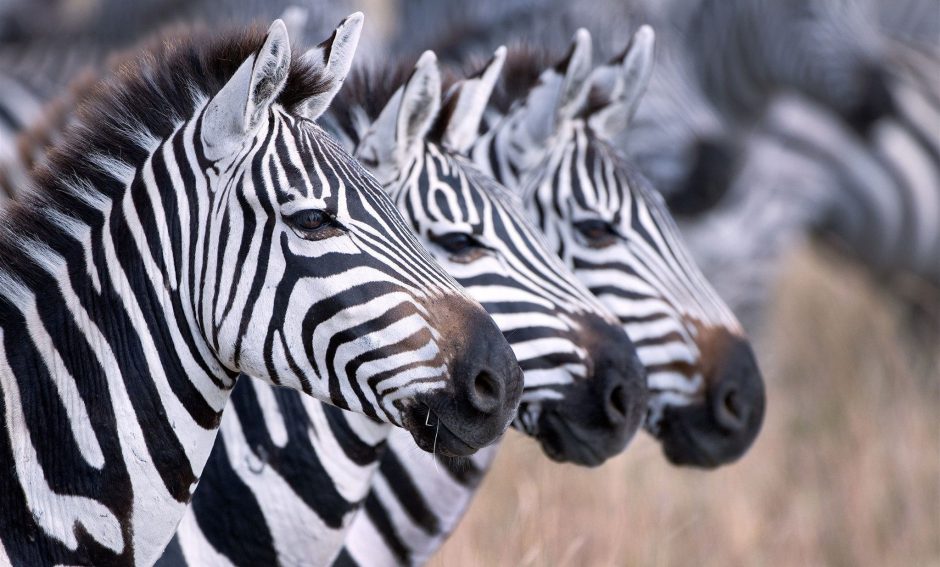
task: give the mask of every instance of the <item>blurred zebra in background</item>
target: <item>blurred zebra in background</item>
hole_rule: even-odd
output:
[[[940,11],[932,2],[907,1],[909,20],[890,18],[882,5],[861,1],[838,3],[795,1],[779,3],[735,1],[703,2],[685,37],[705,90],[745,142],[736,153],[736,175],[710,203],[690,217],[686,228],[701,260],[741,296],[768,289],[780,268],[780,261],[794,243],[816,235],[862,262],[926,318],[919,319],[940,331],[940,34]],[[692,192],[672,196],[672,201],[696,200]],[[739,235],[747,233],[755,239],[743,242]]]

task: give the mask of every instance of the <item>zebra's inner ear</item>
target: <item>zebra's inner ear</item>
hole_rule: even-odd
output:
[[[565,67],[558,67],[559,72],[564,72],[564,80],[556,112],[556,121],[560,122],[572,118],[583,106],[589,90],[592,61],[591,36],[587,30],[582,28],[576,31],[569,54],[561,63]]]
[[[304,116],[315,121],[327,108],[341,87],[350,69],[359,41],[364,20],[364,15],[359,11],[347,17],[337,26],[332,35],[317,46],[306,52],[303,57],[306,61],[314,66],[323,75],[328,83],[328,87],[325,91],[306,100],[301,111]]]
[[[432,51],[424,51],[402,90],[396,119],[395,134],[396,153],[399,164],[404,164],[417,150],[424,140],[439,112],[441,104],[441,75],[436,56]]]
[[[599,135],[610,139],[625,130],[634,114],[649,83],[653,68],[655,35],[651,27],[644,25],[635,33],[623,54],[605,65],[598,67],[591,75],[588,107],[589,111],[588,124]]]
[[[506,47],[500,46],[488,63],[476,74],[454,84],[448,92],[439,120],[443,121],[443,133],[441,139],[444,146],[459,153],[466,153],[478,137],[480,124],[496,83],[501,73],[506,56]]]
[[[247,138],[253,135],[267,114],[268,110],[282,90],[287,80],[291,59],[291,49],[285,25],[281,20],[275,20],[270,27],[265,41],[259,51],[245,60],[232,77],[209,102],[203,116],[201,134],[206,158],[215,161],[231,155],[239,149]]]
[[[525,142],[543,145],[558,129],[565,119],[574,115],[586,95],[586,89],[591,67],[591,36],[584,28],[577,30],[567,55],[554,66],[543,71],[535,87],[530,90],[526,98],[524,123],[530,139]]]

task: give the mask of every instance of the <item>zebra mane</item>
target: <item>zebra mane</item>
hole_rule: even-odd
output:
[[[557,64],[565,56],[563,51],[557,52],[526,42],[513,45],[509,47],[501,75],[497,83],[490,100],[490,105],[502,113],[507,112],[514,102],[525,98],[529,92],[538,82],[540,75],[544,70]],[[466,66],[469,71],[467,75],[473,75],[487,62],[489,58],[473,57]],[[449,85],[445,83],[445,92]]]
[[[201,103],[218,92],[232,76],[244,60],[259,50],[267,37],[264,27],[251,27],[221,31],[198,27],[180,27],[158,36],[147,45],[114,59],[105,73],[90,87],[81,88],[81,99],[61,137],[49,148],[46,161],[30,172],[27,190],[16,188],[23,198],[7,203],[0,215],[0,273],[6,266],[23,266],[23,255],[16,243],[24,235],[54,238],[50,221],[56,215],[72,216],[74,210],[87,210],[88,204],[118,199],[126,184],[114,178],[117,172],[138,166],[147,158],[156,141],[168,137],[180,123],[193,116]],[[328,79],[315,63],[306,61],[298,51],[292,59],[288,79],[276,102],[292,113],[307,99],[328,91]]]
[[[356,113],[363,110],[369,119],[377,118],[396,91],[408,81],[418,59],[417,55],[400,58],[396,61],[383,61],[357,66],[350,71],[345,80],[342,88],[331,103],[328,112],[337,127],[358,142],[358,133],[356,129]],[[462,77],[446,68],[442,70],[443,85],[451,85]]]

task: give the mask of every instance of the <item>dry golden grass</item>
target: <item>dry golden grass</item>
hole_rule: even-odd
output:
[[[465,521],[431,564],[436,567],[543,565],[715,565],[888,565],[909,566],[940,565],[940,344],[935,337],[924,342],[934,346],[913,348],[895,305],[855,270],[812,251],[795,256],[779,289],[765,340],[759,345],[770,401],[760,440],[740,462],[717,471],[707,472],[670,467],[647,436],[637,440],[626,454],[594,471],[553,464],[529,441],[513,434]]]

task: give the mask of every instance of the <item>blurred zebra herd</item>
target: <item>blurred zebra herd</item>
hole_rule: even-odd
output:
[[[768,301],[789,252],[812,238],[859,263],[910,307],[910,325],[932,338],[940,327],[940,6],[934,0],[587,0],[440,1],[436,0],[4,0],[0,2],[0,411],[0,565],[394,565],[426,563],[458,526],[496,455],[500,436],[508,426],[534,438],[550,459],[593,467],[622,452],[640,427],[654,437],[674,465],[713,468],[741,459],[760,432],[766,405],[763,380],[748,337],[760,335]]]

